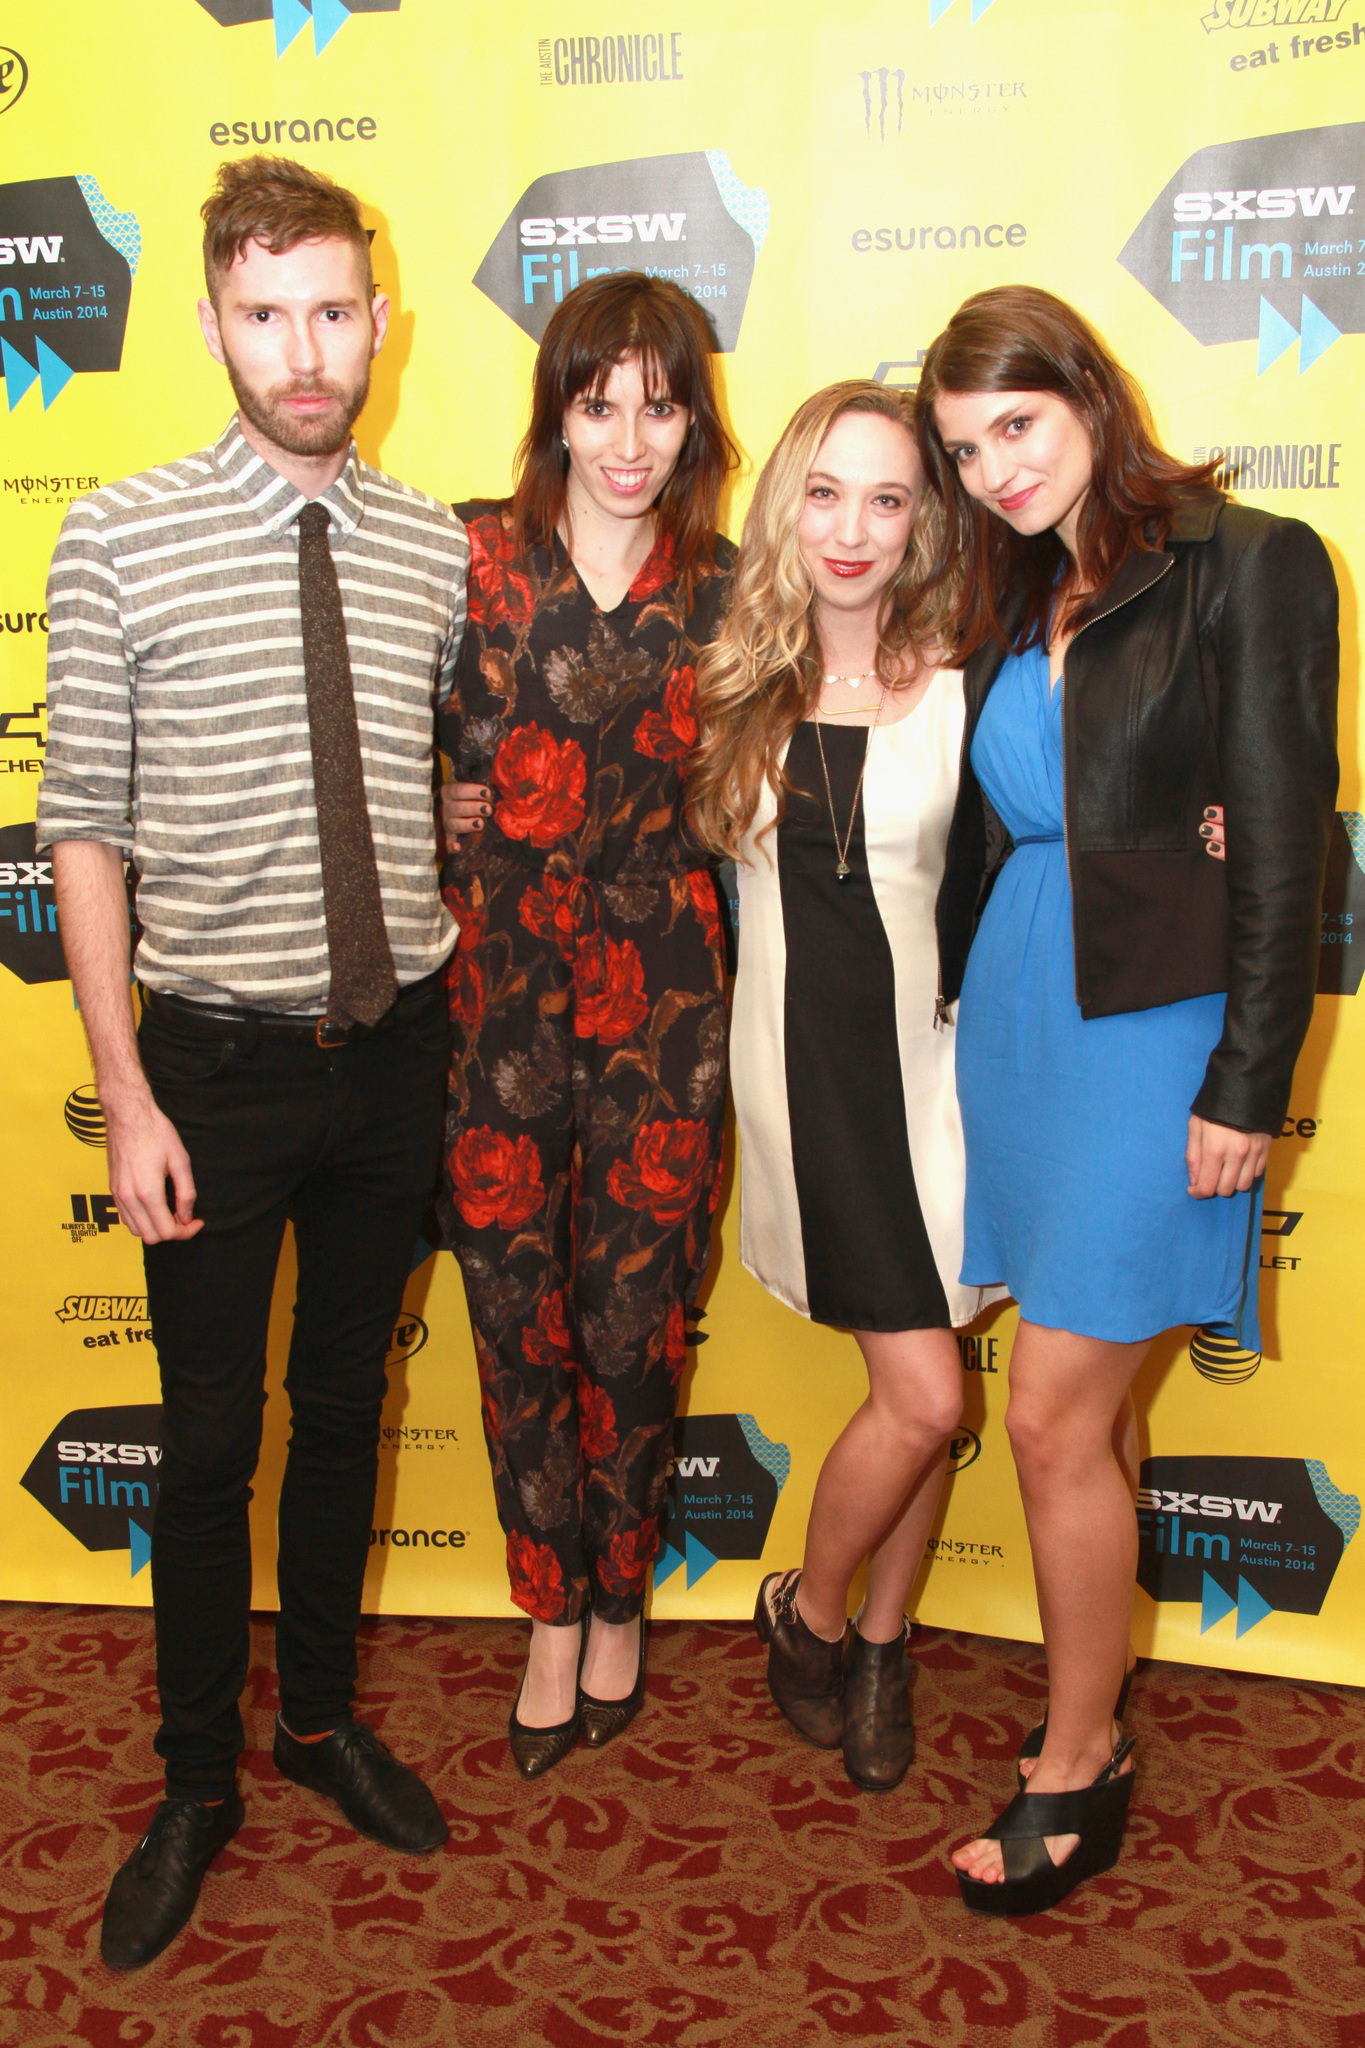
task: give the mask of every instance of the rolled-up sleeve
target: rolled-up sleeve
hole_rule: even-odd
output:
[[[47,685],[48,743],[38,805],[36,839],[40,850],[62,840],[80,839],[109,843],[131,856],[133,840],[132,807],[133,747],[132,672],[121,613],[119,578],[94,505],[86,499],[73,504],[63,524],[46,588],[49,629]]]

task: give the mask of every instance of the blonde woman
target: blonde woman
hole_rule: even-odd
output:
[[[741,1259],[758,1280],[801,1315],[854,1331],[867,1367],[869,1394],[828,1455],[817,1482],[802,1567],[765,1578],[755,1612],[774,1702],[808,1741],[842,1750],[849,1777],[869,1791],[897,1785],[913,1757],[907,1606],[933,1519],[963,1392],[955,1328],[978,1314],[987,1292],[961,1285],[964,1167],[951,1031],[941,1028],[934,912],[957,787],[964,714],[961,672],[939,664],[940,610],[920,598],[942,517],[927,498],[909,408],[877,383],[846,382],[817,393],[795,413],[761,475],[745,527],[730,612],[698,667],[700,742],[688,784],[693,830],[715,853],[738,860],[741,929],[730,1064],[741,1140]],[[846,1651],[848,1588],[867,1557],[866,1597]]]

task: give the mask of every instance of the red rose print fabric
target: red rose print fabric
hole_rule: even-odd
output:
[[[510,1232],[525,1222],[540,1204],[544,1194],[538,1150],[527,1136],[513,1137],[485,1126],[462,1132],[451,1149],[449,1164],[453,1199],[463,1219],[474,1229],[487,1229],[491,1224]]]
[[[535,1619],[570,1624],[590,1605],[610,1622],[638,1616],[658,1534],[685,1343],[684,1302],[708,1263],[710,1204],[719,1173],[726,1030],[720,925],[712,876],[683,828],[683,767],[696,739],[695,659],[721,617],[729,554],[684,611],[670,550],[656,547],[621,606],[602,614],[560,555],[516,563],[504,514],[471,509],[470,621],[441,741],[459,776],[491,784],[494,812],[484,833],[447,863],[446,896],[463,929],[448,970],[453,1044],[442,1218],[464,1275],[478,1358],[485,1429],[514,1602]]]
[[[457,853],[454,871],[501,858],[568,876],[580,872],[607,880],[644,865],[678,873],[705,867],[706,858],[684,828],[683,769],[696,740],[695,671],[697,657],[716,632],[728,597],[734,550],[724,539],[695,578],[691,608],[685,607],[670,545],[656,545],[620,606],[601,612],[557,544],[554,552],[532,547],[524,563],[514,557],[509,508],[461,505],[471,545],[467,627],[440,735],[458,778],[491,783],[495,800],[478,847]]]

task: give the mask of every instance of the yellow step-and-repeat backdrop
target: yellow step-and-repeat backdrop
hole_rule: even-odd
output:
[[[359,437],[366,457],[445,499],[505,489],[538,333],[566,288],[611,264],[651,268],[682,280],[715,317],[732,425],[755,463],[809,390],[852,374],[911,388],[925,347],[961,297],[985,285],[1030,280],[1076,301],[1144,381],[1168,445],[1187,458],[1216,452],[1241,497],[1317,525],[1332,551],[1344,598],[1343,790],[1324,913],[1321,1000],[1269,1176],[1261,1272],[1265,1355],[1229,1354],[1187,1332],[1162,1343],[1143,1374],[1139,1648],[1168,1657],[1365,1683],[1365,1406],[1359,1398],[1365,1315],[1356,1287],[1365,1205],[1365,1018],[1357,580],[1365,563],[1365,442],[1358,397],[1365,360],[1365,0],[915,0],[902,4],[682,0],[650,14],[632,0],[515,0],[483,12],[441,0],[15,0],[0,26],[0,448],[0,1183],[6,1426],[0,1456],[0,1596],[144,1603],[159,1451],[158,1385],[138,1253],[110,1203],[100,1113],[32,821],[44,754],[45,570],[65,507],[81,492],[213,440],[231,401],[197,333],[198,206],[222,157],[269,146],[324,169],[358,191],[394,316]],[[805,1325],[741,1272],[732,1174],[686,1407],[653,1611],[667,1617],[747,1613],[761,1569],[797,1560],[815,1471],[864,1384],[852,1340]],[[367,1603],[400,1614],[509,1612],[459,1276],[444,1252],[417,1265],[394,1343]],[[916,1607],[922,1619],[1024,1638],[1039,1634],[1024,1529],[1002,1420],[1014,1316],[998,1313],[965,1342],[970,1404]],[[293,1279],[285,1259],[272,1329],[267,1441],[255,1510],[257,1600],[273,1603],[273,1508],[287,1425],[281,1377]],[[737,533],[753,469],[726,507]]]

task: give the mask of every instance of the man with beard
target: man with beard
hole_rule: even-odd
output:
[[[432,800],[434,724],[463,634],[468,540],[451,511],[360,461],[351,437],[388,319],[354,196],[298,163],[258,156],[223,166],[205,212],[203,335],[237,395],[237,413],[214,445],[81,499],[65,519],[48,586],[50,740],[37,837],[52,848],[63,940],[107,1121],[110,1185],[124,1226],[141,1238],[163,1399],[163,1447],[151,1556],[166,1797],[108,1892],[101,1936],[106,1963],[134,1969],[161,1951],[190,1917],[207,1865],[244,1819],[236,1781],[252,1581],[248,1507],[261,1437],[268,1314],[286,1220],[293,1222],[298,1276],[287,1380],[293,1430],[279,1504],[276,1769],[334,1802],[357,1831],[407,1854],[436,1850],[448,1829],[429,1790],[354,1714],[357,1621],[373,1510],[385,1356],[440,1152],[448,1044],[442,968],[457,935],[438,891]],[[134,875],[140,1022],[134,1030],[126,860]]]

